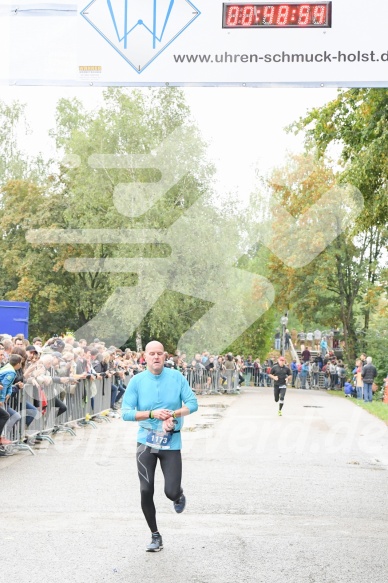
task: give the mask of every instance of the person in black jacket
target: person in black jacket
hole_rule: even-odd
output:
[[[366,365],[362,369],[361,377],[363,381],[363,388],[364,402],[372,402],[372,387],[374,380],[377,375],[377,371],[376,367],[372,363],[372,357],[366,357]]]

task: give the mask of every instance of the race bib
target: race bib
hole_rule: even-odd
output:
[[[150,430],[147,435],[146,444],[148,446],[151,448],[161,450],[170,449],[172,436],[172,433],[167,433],[160,431]]]

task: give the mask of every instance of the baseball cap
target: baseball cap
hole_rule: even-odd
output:
[[[64,348],[65,346],[65,344],[63,340],[61,339],[57,339],[51,346],[52,349],[57,351]]]
[[[38,351],[36,347],[32,345],[30,345],[26,347],[26,351],[33,351],[38,353]]]

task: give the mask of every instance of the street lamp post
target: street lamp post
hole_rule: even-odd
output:
[[[288,312],[286,312],[284,316],[282,316],[280,320],[282,327],[282,338],[281,355],[284,356],[285,354],[285,332],[288,321]]]

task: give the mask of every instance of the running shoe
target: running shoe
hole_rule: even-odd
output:
[[[282,416],[282,411],[280,410],[278,410],[278,416]]]
[[[175,512],[180,513],[181,513],[184,511],[186,503],[186,499],[184,494],[182,493],[180,497],[177,501],[174,502],[174,508]]]
[[[163,543],[161,535],[158,533],[153,533],[152,536],[151,543],[147,546],[146,551],[147,552],[158,552],[162,550],[163,548]]]

